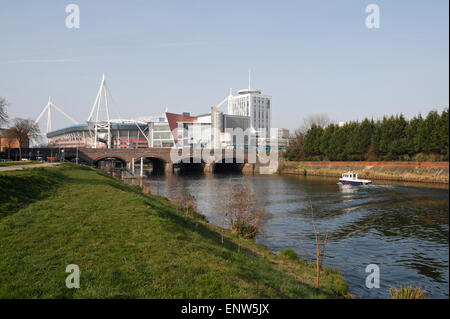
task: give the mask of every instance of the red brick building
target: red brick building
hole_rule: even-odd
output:
[[[7,134],[7,130],[2,128],[0,128],[0,152],[2,152],[7,148],[19,148],[19,142],[17,138],[8,137]],[[22,145],[22,148],[27,148],[29,147],[29,143],[24,143],[24,145]]]

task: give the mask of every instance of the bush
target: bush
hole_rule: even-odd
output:
[[[393,287],[389,289],[390,294],[392,299],[427,299],[426,296],[426,292],[420,288],[418,287],[414,288],[411,286],[404,287],[400,286],[398,289]]]
[[[286,248],[279,251],[278,254],[281,258],[291,260],[298,260],[298,256],[296,252],[291,248]]]
[[[238,238],[238,251],[240,251],[240,238],[250,239],[255,237],[260,229],[260,223],[264,213],[264,209],[260,208],[252,191],[246,185],[235,185],[230,188],[230,192],[226,194],[223,205],[224,209],[223,214],[223,222],[228,221],[228,224],[232,233],[236,234]]]

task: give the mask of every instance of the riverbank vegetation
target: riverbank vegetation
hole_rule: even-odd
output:
[[[250,239],[254,238],[259,231],[260,231],[261,221],[265,213],[264,209],[258,206],[255,195],[248,186],[238,184],[230,187],[229,192],[225,193],[226,197],[223,205],[222,220],[227,222],[227,225],[231,232],[237,236],[238,240],[238,252],[241,248],[241,238]],[[222,227],[224,227],[224,223],[222,223]]]
[[[10,161],[0,162],[0,167],[13,166],[22,165],[39,164],[43,162],[38,161],[33,161],[29,160],[31,161]]]
[[[314,123],[306,130],[301,130],[297,132],[295,137],[291,142],[284,155],[286,160],[343,161],[389,161],[393,160],[410,161],[449,161],[449,111],[447,107],[440,115],[437,111],[430,111],[425,118],[419,115],[408,121],[403,115],[385,117],[381,120],[374,121],[366,118],[361,122],[348,122],[343,125],[330,124],[325,125]]]
[[[427,299],[425,291],[418,287],[412,288],[414,287],[410,286],[405,287],[401,286],[398,288],[390,288],[389,291],[392,299]]]
[[[240,238],[241,252],[237,248],[239,238],[228,230],[224,231],[224,244],[221,243],[221,229],[178,208],[163,197],[144,194],[140,187],[127,185],[96,169],[68,164],[63,164],[57,167],[30,169],[0,173],[0,278],[8,278],[0,281],[0,298],[334,298],[349,297],[347,283],[337,271],[326,268],[321,276],[320,290],[315,289],[315,266],[295,259],[289,259],[278,256],[251,240]],[[66,268],[70,264],[78,265],[81,272],[79,289],[68,289],[65,284]]]

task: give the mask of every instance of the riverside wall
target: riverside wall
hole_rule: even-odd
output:
[[[436,183],[449,184],[449,162],[373,162],[363,161],[359,162],[353,161],[349,162],[335,161],[309,161],[289,162],[283,161],[279,163],[278,173],[283,174],[287,174],[334,177],[340,177],[343,172],[350,170],[358,173],[359,178],[379,180],[384,180],[431,183]]]

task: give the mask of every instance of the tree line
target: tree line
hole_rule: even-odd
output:
[[[419,161],[428,160],[449,160],[449,111],[447,107],[440,115],[437,111],[430,111],[426,117],[419,115],[407,121],[403,115],[390,116],[376,121],[365,118],[362,122],[356,121],[346,123],[342,125],[330,124],[325,126],[314,123],[306,130],[299,130],[291,140],[284,155],[286,160],[318,160],[341,161],[355,161],[400,160],[404,161],[415,160]]]

